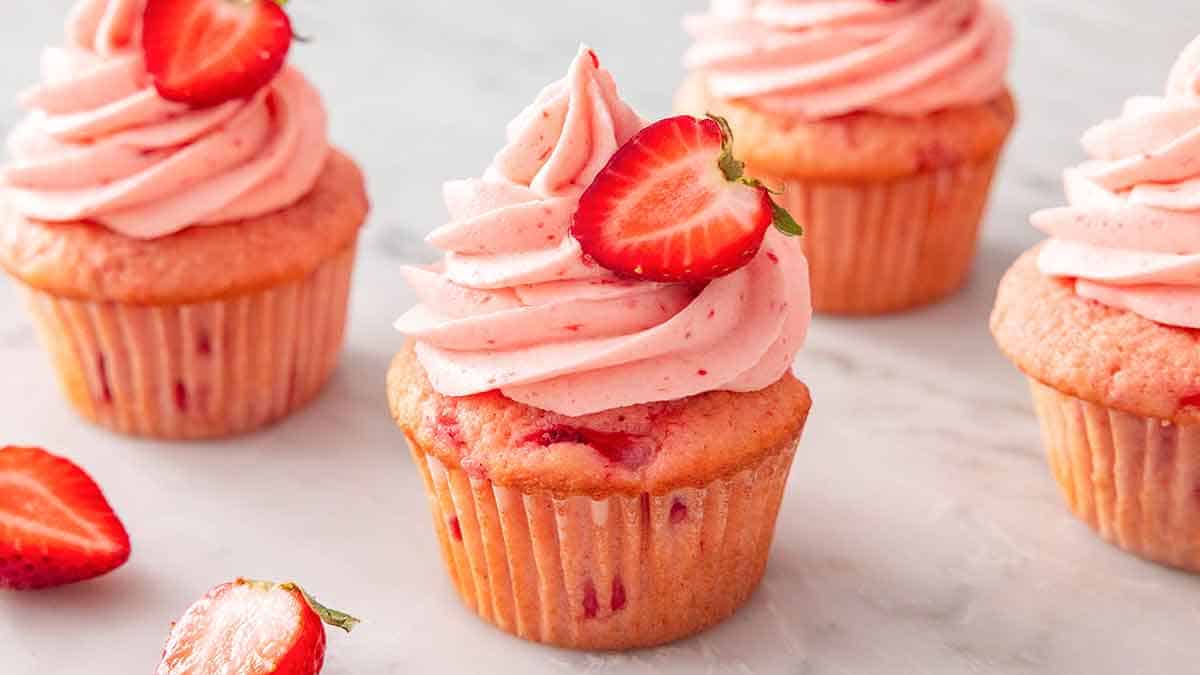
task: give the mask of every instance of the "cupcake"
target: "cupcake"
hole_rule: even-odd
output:
[[[1121,116],[1087,131],[1083,145],[1092,159],[1064,173],[1069,206],[1037,212],[1031,221],[1051,238],[1019,259],[1003,279],[990,325],[1002,351],[1028,376],[1052,471],[1072,511],[1111,543],[1148,560],[1200,572],[1200,505],[1195,496],[1200,480],[1200,353],[1195,344],[1200,322],[1200,166],[1194,162],[1200,150],[1200,43],[1199,39],[1188,47],[1171,72],[1165,97],[1138,97],[1128,101]]]
[[[811,264],[813,301],[817,312],[863,315],[903,310],[942,299],[964,285],[970,267],[998,158],[1015,120],[1015,107],[1004,83],[1012,37],[1009,22],[994,0],[897,0],[892,2],[769,0],[731,2],[714,0],[711,12],[689,17],[684,24],[695,41],[684,60],[690,74],[676,97],[676,109],[694,114],[713,113],[727,118],[738,138],[738,151],[752,173],[783,192],[779,198],[805,229],[805,249]]]
[[[481,178],[447,183],[444,195],[452,221],[428,237],[446,256],[435,266],[404,270],[421,303],[396,323],[409,339],[387,375],[390,407],[425,481],[435,528],[451,580],[466,604],[491,624],[522,638],[570,648],[625,649],[661,644],[696,633],[728,617],[749,598],[764,572],[789,469],[811,404],[807,388],[789,372],[812,315],[800,241],[762,226],[751,245],[728,246],[744,217],[754,222],[766,190],[736,176],[738,163],[720,152],[728,140],[717,122],[680,116],[648,127],[623,101],[595,53],[583,48],[564,79],[551,85],[508,128],[508,142]],[[695,236],[683,257],[651,256],[654,227]],[[706,201],[691,189],[726,184],[730,202]],[[618,246],[605,226],[620,222],[631,239]],[[694,155],[696,170],[655,166],[666,157],[686,165]],[[640,256],[623,268],[618,259],[636,250]]]
[[[67,20],[66,45],[45,50],[42,82],[23,94],[20,101],[31,112],[9,137],[12,160],[0,169],[0,263],[25,295],[36,327],[69,400],[84,418],[121,433],[172,439],[215,437],[245,432],[283,417],[313,398],[333,371],[341,348],[357,234],[368,210],[362,175],[352,160],[328,145],[323,101],[303,75],[283,63],[293,35],[286,16],[275,2],[249,2],[227,12],[228,3],[193,3],[191,16],[176,17],[178,2],[158,0],[81,0]],[[218,9],[221,19],[247,25],[211,24],[204,40],[189,42],[198,54],[175,49],[177,35]],[[191,61],[211,57],[208,70],[196,72]],[[250,68],[235,64],[248,50],[254,57]]]

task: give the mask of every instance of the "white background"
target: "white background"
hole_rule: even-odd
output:
[[[367,619],[353,636],[332,635],[326,673],[761,673],[765,674],[1022,673],[1117,675],[1196,672],[1200,656],[1200,581],[1134,560],[1099,542],[1064,510],[1041,455],[1035,422],[1022,380],[994,349],[985,327],[995,285],[1005,266],[1036,238],[1026,219],[1033,209],[1062,202],[1058,171],[1080,158],[1077,139],[1087,125],[1117,112],[1127,94],[1159,92],[1175,54],[1200,30],[1200,5],[1179,0],[1011,0],[1020,39],[1012,78],[1024,115],[999,182],[977,270],[968,289],[947,304],[901,317],[859,321],[819,319],[797,367],[817,399],[781,517],[774,557],[763,589],[743,612],[716,630],[669,648],[626,655],[573,654],[521,643],[485,626],[460,607],[441,568],[418,478],[386,411],[382,385],[387,362],[400,343],[389,323],[413,301],[395,271],[399,262],[432,258],[420,237],[445,219],[439,196],[443,179],[477,175],[501,143],[503,126],[547,83],[562,75],[580,40],[593,45],[627,97],[647,118],[666,115],[686,41],[678,27],[680,14],[701,4],[679,0],[456,0],[294,0],[297,29],[316,40],[296,47],[295,58],[324,91],[333,115],[332,136],[364,164],[376,206],[364,244],[344,365],[321,400],[283,425],[232,443],[167,445],[122,439],[83,425],[65,407],[10,286],[0,281],[0,443],[39,444],[75,458],[95,475],[128,526],[135,548],[131,564],[99,581],[41,593],[0,595],[0,674],[151,673],[171,621],[212,585],[239,576],[299,580],[327,602]],[[66,0],[6,0],[0,6],[0,102],[35,80],[39,47],[60,39]],[[0,104],[0,127],[9,128],[21,111]]]

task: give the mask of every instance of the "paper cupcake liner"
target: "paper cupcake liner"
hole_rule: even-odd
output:
[[[31,314],[69,400],[83,417],[119,433],[168,439],[194,439],[226,436],[246,432],[280,419],[312,399],[333,372],[341,350],[355,250],[353,244],[303,279],[246,295],[207,303],[153,306],[73,300],[25,287]]]
[[[763,577],[786,482],[798,440],[775,449],[756,466],[699,488],[682,489],[665,495],[560,496],[524,493],[444,464],[409,438],[413,456],[424,477],[436,531],[449,574],[465,604],[494,626],[522,638],[568,648],[611,650],[655,646],[695,634],[727,618],[748,599]]]
[[[821,313],[863,315],[898,311],[938,301],[963,286],[969,272],[999,155],[999,151],[985,160],[921,173],[909,177],[884,181],[854,182],[763,178],[770,186],[782,185],[783,193],[775,197],[805,229],[804,244],[810,267],[814,309]]]
[[[1071,510],[1107,541],[1147,560],[1200,573],[1200,502],[1196,488],[1200,485],[1200,427],[1180,425],[1109,408],[1066,395],[1031,378],[1031,388],[1051,469]]]

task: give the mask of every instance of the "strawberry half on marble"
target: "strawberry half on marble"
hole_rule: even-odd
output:
[[[123,565],[131,554],[128,534],[95,482],[74,463],[38,448],[0,447],[0,589],[33,590],[74,583],[103,575]]]
[[[294,36],[292,25],[282,6],[286,0],[148,0],[143,17],[143,48],[147,69],[158,92],[165,99],[189,104],[196,107],[207,107],[250,96],[271,82],[283,67]]]
[[[801,228],[784,209],[774,203],[769,189],[759,181],[745,176],[745,165],[733,156],[733,135],[726,120],[713,116],[703,119],[684,115],[665,119],[645,128],[619,149],[583,194],[570,231],[590,259],[621,276],[657,282],[702,282],[724,276],[748,264],[759,250],[771,225],[790,236],[801,235]]]
[[[316,675],[323,668],[326,649],[325,624],[350,632],[359,621],[351,616],[325,607],[294,583],[277,583],[239,579],[215,587],[187,610],[182,618],[174,625],[155,675]]]

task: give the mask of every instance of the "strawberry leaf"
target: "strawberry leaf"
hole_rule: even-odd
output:
[[[773,223],[776,229],[788,236],[802,236],[804,232],[802,227],[791,215],[787,210],[777,204],[772,199],[771,203],[773,218]]]

